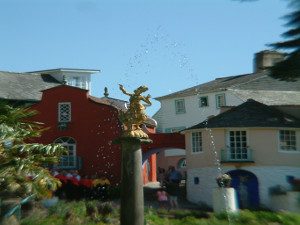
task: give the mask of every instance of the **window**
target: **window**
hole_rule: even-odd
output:
[[[79,83],[79,78],[77,77],[70,77],[72,78],[68,78],[67,83],[68,85],[73,86],[77,86],[75,85]]]
[[[58,167],[65,168],[72,168],[76,166],[76,143],[74,139],[70,137],[62,137],[55,140],[55,141],[56,144],[60,144],[67,149],[68,153],[68,154],[61,157]]]
[[[200,132],[193,132],[192,135],[192,153],[195,153],[202,152],[202,133]]]
[[[58,103],[58,122],[70,122],[71,120],[71,103],[67,102],[62,102],[64,103]]]
[[[199,98],[199,107],[207,107],[208,105],[208,96],[203,96]]]
[[[177,168],[179,169],[183,169],[186,168],[186,159],[185,158],[181,158],[178,162],[177,164]]]
[[[281,130],[279,131],[280,145],[280,150],[287,151],[296,151],[296,132],[293,130]]]
[[[178,99],[180,100],[175,100],[175,108],[176,114],[182,114],[186,112],[185,107],[185,103],[184,99]]]
[[[226,105],[225,98],[225,94],[224,93],[222,94],[217,94],[216,97],[216,107],[219,108]]]
[[[85,80],[81,77],[72,77],[68,80],[67,84],[72,86],[77,87],[84,89],[87,89],[87,86]]]
[[[246,131],[229,131],[229,158],[232,160],[244,160],[248,159],[247,139],[247,136]]]

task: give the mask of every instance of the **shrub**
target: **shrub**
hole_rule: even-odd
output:
[[[106,216],[112,213],[113,212],[113,208],[111,204],[109,203],[99,203],[97,207],[98,209],[98,211],[101,215]]]

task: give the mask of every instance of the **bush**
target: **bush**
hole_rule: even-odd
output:
[[[97,209],[98,207],[98,211],[102,216],[106,216],[112,213],[113,212],[113,208],[111,204],[109,203],[99,203]]]
[[[241,210],[239,213],[231,214],[224,213],[216,214],[205,212],[198,210],[173,210],[169,211],[165,210],[160,210],[149,208],[145,208],[145,218],[147,222],[147,225],[226,225],[230,224],[235,225],[257,225],[264,224],[269,225],[273,224],[288,225],[296,225],[300,224],[300,215],[289,213],[279,213],[263,211],[257,211]],[[68,202],[60,201],[59,204],[49,209],[38,208],[34,209],[35,211],[21,221],[21,225],[99,225],[103,224],[114,225],[119,224],[119,212],[112,205],[105,203],[100,203],[97,201],[92,201],[86,202],[82,201],[76,202]]]

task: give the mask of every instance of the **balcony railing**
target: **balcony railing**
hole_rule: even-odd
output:
[[[75,156],[62,156],[58,165],[54,166],[58,169],[72,169],[77,170],[81,169],[82,165],[82,161],[81,157]]]
[[[253,150],[248,148],[227,148],[221,150],[221,162],[254,162],[253,157]]]

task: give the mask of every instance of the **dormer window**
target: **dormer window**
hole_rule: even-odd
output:
[[[208,96],[201,96],[199,99],[199,107],[207,107],[208,105]]]
[[[67,81],[67,84],[71,86],[78,87],[83,89],[87,89],[87,86],[84,78],[76,76],[72,76],[74,77],[70,77]]]
[[[216,108],[221,108],[222,106],[226,106],[225,96],[224,92],[223,94],[216,94],[215,98],[216,96]]]
[[[58,122],[70,122],[71,120],[71,103],[69,102],[61,102],[59,103],[58,104]]]
[[[177,99],[179,100],[175,100],[175,110],[176,114],[181,114],[186,113],[185,104],[185,103],[184,99]]]

